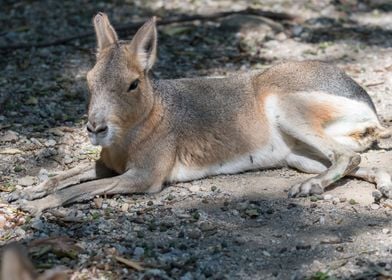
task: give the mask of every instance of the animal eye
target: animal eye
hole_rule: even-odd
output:
[[[130,85],[128,89],[128,92],[134,90],[138,87],[139,81],[138,79],[137,79],[133,81]]]

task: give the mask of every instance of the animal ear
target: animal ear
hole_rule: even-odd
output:
[[[100,12],[95,16],[93,21],[96,34],[97,42],[97,46],[98,52],[118,41],[118,37],[107,16],[105,13]]]
[[[155,63],[157,50],[157,40],[156,19],[157,18],[153,17],[147,21],[137,32],[130,43],[129,47],[132,53],[137,57],[135,58],[144,71],[149,71]]]

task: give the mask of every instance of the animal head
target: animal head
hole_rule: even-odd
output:
[[[107,16],[103,13],[99,13],[93,18],[97,41],[97,52],[96,65],[87,73],[87,81],[90,95],[87,127],[89,138],[94,145],[108,146],[112,145],[146,116],[151,109],[154,101],[152,87],[148,75],[156,59],[157,37],[155,18],[151,18],[141,27],[130,41],[120,41]]]

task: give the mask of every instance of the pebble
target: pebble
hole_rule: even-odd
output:
[[[347,201],[347,198],[344,197],[340,197],[342,198],[339,198],[339,200],[342,204],[343,203]]]
[[[330,194],[327,194],[323,196],[323,199],[326,200],[332,200],[333,198],[334,197]]]
[[[3,229],[6,222],[6,220],[5,216],[1,215],[0,216],[0,229]]]
[[[17,133],[11,130],[8,130],[3,137],[0,138],[0,142],[12,142],[12,143],[16,142],[19,138]]]
[[[102,208],[103,203],[103,199],[99,197],[97,198],[95,198],[94,201],[96,208],[100,209],[101,208]]]
[[[335,197],[332,199],[332,203],[335,205],[339,203],[340,199]]]
[[[122,203],[121,210],[121,211],[126,212],[127,212],[129,208],[129,204],[128,203],[124,203],[123,205]]]
[[[372,205],[370,206],[372,210],[376,210],[380,208],[380,205],[375,203],[372,203],[374,204],[370,204]]]
[[[192,229],[187,232],[187,236],[192,239],[199,239],[202,235],[201,231],[198,229]]]
[[[385,234],[389,234],[390,233],[390,229],[384,228],[383,227],[382,232]]]
[[[30,186],[34,184],[35,182],[35,177],[31,176],[27,176],[23,177],[18,180],[18,184],[24,186]]]
[[[64,158],[63,162],[66,164],[69,164],[73,162],[74,161],[73,158],[68,155],[65,155]]]
[[[53,139],[50,139],[46,141],[45,140],[44,145],[47,147],[51,147],[55,146],[57,142]]]
[[[133,252],[133,256],[134,254],[135,258],[140,259],[144,254],[144,249],[141,247],[135,247],[134,251]]]

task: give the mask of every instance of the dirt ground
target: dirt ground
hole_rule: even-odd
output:
[[[86,71],[93,65],[95,44],[92,36],[49,47],[20,49],[2,47],[11,44],[44,42],[92,30],[91,18],[98,11],[105,11],[116,25],[143,20],[155,14],[163,19],[179,16],[241,10],[248,7],[297,15],[295,20],[273,20],[258,16],[241,14],[207,21],[195,21],[159,26],[159,57],[154,72],[154,78],[172,78],[231,74],[252,69],[262,69],[286,60],[318,59],[328,61],[343,69],[368,91],[374,102],[381,120],[388,127],[392,119],[392,4],[388,0],[238,1],[185,0],[181,1],[82,1],[77,5],[72,1],[5,1],[0,12],[0,186],[0,246],[17,241],[26,246],[36,268],[42,271],[62,265],[71,279],[326,279],[392,279],[392,200],[375,203],[373,196],[374,185],[359,180],[346,178],[338,182],[322,196],[294,199],[287,199],[287,188],[311,176],[287,168],[208,178],[188,183],[169,185],[159,194],[105,197],[49,211],[38,217],[32,217],[7,203],[7,196],[13,190],[36,184],[58,172],[97,158],[100,150],[90,144],[85,133],[87,90],[85,80]],[[392,173],[392,140],[384,140],[363,154],[361,166],[382,167]],[[119,257],[139,263],[142,267],[138,269]],[[119,33],[124,39],[135,30]]]

